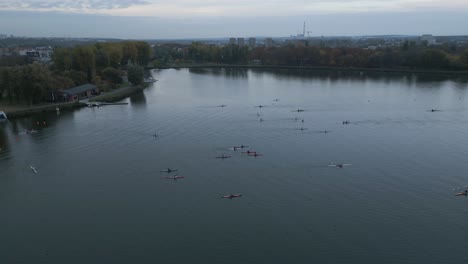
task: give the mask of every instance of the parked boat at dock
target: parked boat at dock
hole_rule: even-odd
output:
[[[6,113],[2,111],[0,111],[0,122],[6,122],[8,119]]]

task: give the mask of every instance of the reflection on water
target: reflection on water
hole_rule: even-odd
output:
[[[249,70],[244,68],[191,68],[190,67],[189,72],[195,74],[206,74],[214,76],[219,76],[233,78],[248,78],[248,74]]]
[[[262,69],[230,68],[191,68],[188,72],[196,74],[204,74],[208,75],[238,78],[248,78],[248,72],[254,73],[257,76],[267,75],[279,79],[308,79],[334,82],[335,81],[355,81],[376,80],[382,82],[398,81],[410,84],[425,86],[425,83],[432,83],[437,86],[442,85],[444,81],[452,81],[462,86],[468,83],[468,76],[447,74],[420,74],[393,72],[365,71],[330,70],[304,69]]]
[[[0,128],[0,143],[6,146],[9,154],[0,154],[0,211],[6,214],[0,218],[0,263],[202,263],[207,261],[218,263],[459,263],[465,260],[468,207],[466,197],[454,197],[454,189],[467,185],[466,167],[468,154],[468,110],[467,83],[455,80],[425,78],[418,75],[323,71],[221,69],[153,70],[153,77],[159,80],[141,93],[124,100],[131,104],[79,109],[73,112],[51,113],[13,120]],[[255,157],[232,148],[243,144],[263,155]],[[159,172],[168,168],[178,168],[179,181],[165,179],[175,175]],[[231,193],[244,195],[232,200],[220,198]],[[224,154],[232,157],[224,160],[214,158]],[[33,128],[38,132],[29,134],[22,131]],[[31,164],[38,170],[37,175],[30,169]],[[427,111],[441,108],[440,113]],[[340,163],[353,166],[336,167]]]
[[[145,107],[147,102],[146,99],[145,95],[143,92],[139,92],[139,93],[132,95],[129,99],[132,106],[133,107]]]
[[[5,123],[0,123],[0,160],[3,156],[4,158],[9,151],[9,149],[8,136],[5,130],[5,128],[7,125],[6,121]]]

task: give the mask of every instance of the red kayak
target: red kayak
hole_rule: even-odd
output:
[[[222,196],[222,198],[226,198],[230,199],[239,197],[243,196],[240,194],[232,194],[228,195]]]

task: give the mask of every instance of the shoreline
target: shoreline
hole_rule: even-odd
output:
[[[24,117],[39,113],[46,112],[55,112],[57,107],[59,107],[60,111],[64,110],[68,110],[82,107],[87,106],[79,102],[75,101],[74,102],[54,103],[30,107],[19,105],[13,105],[7,106],[1,111],[5,111],[6,115],[7,115],[8,119],[12,119]]]
[[[133,86],[127,86],[105,93],[102,94],[91,98],[89,98],[89,102],[103,101],[106,102],[114,102],[122,100],[134,94],[144,90],[144,89],[148,87],[148,85],[144,83],[144,84]]]
[[[363,72],[370,72],[393,73],[400,73],[423,74],[431,74],[448,75],[461,76],[465,75],[468,76],[468,71],[439,70],[410,69],[398,68],[369,68],[347,67],[331,67],[309,66],[289,66],[267,65],[243,65],[221,64],[214,64],[209,63],[205,64],[188,64],[172,65],[157,67],[151,67],[148,69],[172,69],[195,68],[228,68],[251,69],[285,69],[308,70],[338,71]]]
[[[159,67],[150,67],[146,69],[173,69],[220,68],[254,69],[267,69],[265,70],[278,69],[307,70],[338,71],[361,72],[388,73],[424,74],[433,74],[451,76],[461,76],[468,77],[468,71],[454,71],[432,70],[400,69],[378,68],[364,68],[342,67],[333,67],[291,66],[259,65],[244,65],[214,64],[208,63],[206,64],[189,64],[171,65]],[[24,117],[43,112],[55,112],[57,106],[62,110],[68,110],[76,108],[85,107],[85,103],[78,101],[73,102],[57,103],[45,104],[31,107],[13,104],[4,106],[1,110],[5,112],[10,119]],[[134,94],[142,91],[150,85],[144,83],[136,86],[126,86],[88,99],[89,102],[103,101],[104,102],[114,102],[122,100]]]
[[[52,103],[48,103],[40,105],[34,106],[29,106],[14,104],[9,105],[1,106],[0,111],[4,111],[9,119],[13,119],[18,118],[25,117],[36,114],[46,112],[55,112],[57,106],[61,110],[72,110],[78,108],[86,107],[88,105],[86,103],[79,101],[73,101],[75,102]],[[142,84],[143,85],[132,86],[128,86],[93,97],[89,98],[89,102],[102,101],[109,102],[113,102],[121,100],[126,98],[136,93],[144,90],[148,85]]]

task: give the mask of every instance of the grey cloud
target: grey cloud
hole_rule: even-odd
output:
[[[7,0],[0,3],[0,8],[7,9],[14,9],[18,10],[27,9],[72,9],[76,10],[95,9],[113,9],[126,8],[131,6],[140,5],[145,5],[150,3],[145,0],[76,0],[72,1],[48,0],[24,0],[20,2],[18,1]]]

